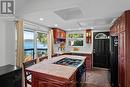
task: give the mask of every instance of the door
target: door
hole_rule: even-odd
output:
[[[109,61],[110,63],[109,59],[110,61],[109,54],[110,56],[109,47],[109,43],[110,45],[109,40],[109,32],[94,32],[93,35],[93,65],[94,67],[109,68]]]

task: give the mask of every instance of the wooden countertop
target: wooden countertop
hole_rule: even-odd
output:
[[[84,61],[86,57],[82,56],[68,55],[63,55],[55,57],[54,57],[50,59],[45,60],[37,64],[33,65],[30,67],[29,67],[25,69],[33,72],[37,72],[47,74],[60,77],[68,79],[70,79],[70,78],[77,69],[77,67],[66,66],[62,65],[54,64],[53,63],[61,59],[66,57],[70,58],[81,59]]]

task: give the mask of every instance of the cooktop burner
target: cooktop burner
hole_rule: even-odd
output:
[[[60,60],[53,63],[56,64],[62,65],[71,66],[78,67],[83,61],[79,59],[66,58],[64,58]]]

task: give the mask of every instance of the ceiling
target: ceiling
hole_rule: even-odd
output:
[[[25,19],[41,25],[44,25],[50,27],[57,27],[67,31],[74,30],[80,30],[89,28],[96,29],[107,29],[111,24],[113,20],[114,19],[118,17],[124,11],[130,9],[130,0],[16,0],[16,15],[17,17],[21,17]],[[45,20],[40,21],[40,18],[42,18]],[[57,26],[54,25],[56,24]]]

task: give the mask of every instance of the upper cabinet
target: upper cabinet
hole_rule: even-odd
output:
[[[125,11],[115,22],[114,22],[112,27],[110,29],[110,35],[113,36],[118,36],[118,83],[119,87],[130,87],[130,10]]]
[[[125,20],[126,16],[125,18],[126,15],[124,14],[122,15],[115,21],[113,25],[110,29],[110,35],[113,36],[118,36],[119,33],[125,31],[126,30],[125,25]]]
[[[63,30],[57,28],[53,28],[54,41],[54,43],[64,42],[63,41],[65,42],[66,40],[66,32]]]
[[[86,43],[90,43],[91,45],[92,41],[92,33],[91,29],[87,29],[86,32]]]

